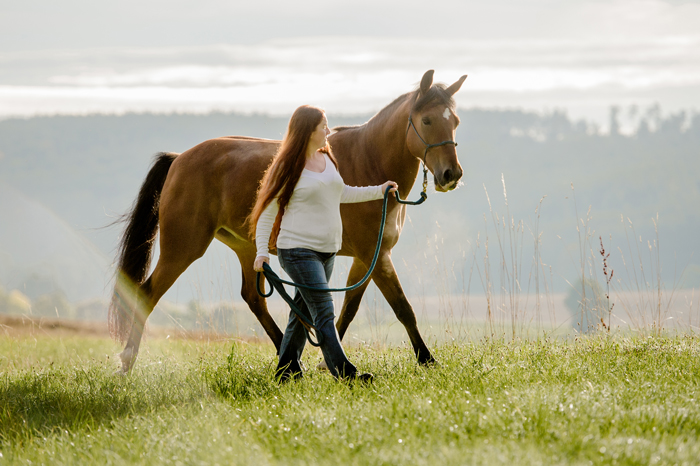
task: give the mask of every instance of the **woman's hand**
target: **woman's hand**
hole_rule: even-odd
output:
[[[263,263],[267,263],[269,266],[269,258],[268,258],[264,256],[257,256],[254,263],[254,270],[257,272],[263,272]]]
[[[396,182],[392,181],[386,181],[385,183],[381,185],[381,189],[382,193],[385,193],[387,188],[390,187],[390,193],[396,192],[398,189],[398,185]]]

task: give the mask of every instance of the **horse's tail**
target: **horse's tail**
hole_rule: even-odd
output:
[[[108,313],[110,335],[123,344],[134,325],[135,312],[139,312],[141,299],[139,288],[146,279],[151,264],[153,244],[158,230],[160,197],[169,169],[178,154],[162,152],[156,155],[131,210],[122,216],[117,222],[126,222],[127,225],[118,247],[118,262],[115,287]]]

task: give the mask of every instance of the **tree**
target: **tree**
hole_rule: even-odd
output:
[[[565,302],[567,309],[571,312],[573,325],[578,330],[582,333],[592,333],[598,329],[601,323],[601,318],[608,316],[605,312],[606,307],[605,293],[602,286],[596,281],[592,279],[585,279],[583,282],[585,288],[585,292],[580,287],[581,281],[578,281],[579,287],[572,287],[568,293]]]

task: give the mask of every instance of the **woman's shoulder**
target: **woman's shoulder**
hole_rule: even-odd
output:
[[[334,172],[338,172],[338,169],[336,165],[328,154],[324,153],[324,155],[326,162],[327,169]]]

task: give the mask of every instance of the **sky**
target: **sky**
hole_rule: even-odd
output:
[[[298,0],[268,2],[152,0],[122,0],[118,2],[25,0],[21,2],[0,0],[0,118],[58,114],[233,111],[248,113],[290,114],[296,106],[307,103],[324,107],[330,115],[376,112],[397,96],[414,88],[426,70],[435,69],[435,79],[450,84],[466,73],[469,77],[456,97],[459,108],[507,108],[539,111],[565,110],[572,118],[593,121],[606,128],[610,105],[645,108],[658,103],[664,112],[700,109],[700,2],[666,0],[558,1],[549,0],[429,1],[355,0],[351,2]]]

